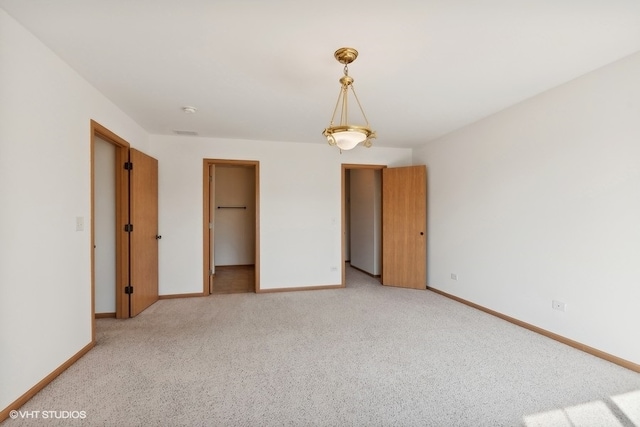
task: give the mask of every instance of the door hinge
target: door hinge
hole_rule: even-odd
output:
[[[211,174],[209,177],[209,182],[212,182],[213,181],[213,177]]]
[[[132,232],[133,230],[133,225],[131,224],[125,224],[124,229],[125,232]]]
[[[210,276],[213,275],[213,272],[210,268],[209,273]]]
[[[213,223],[210,222],[209,225],[209,229],[213,229]]]
[[[133,163],[128,161],[124,163],[124,169],[127,170],[132,170],[133,168]]]
[[[124,288],[125,294],[133,294],[133,286],[129,285]]]

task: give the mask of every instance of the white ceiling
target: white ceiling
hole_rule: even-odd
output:
[[[392,147],[411,147],[438,137],[635,52],[640,51],[640,0],[397,0],[393,1],[215,0],[0,0],[3,9],[39,38],[87,80],[151,134],[173,134],[175,130],[192,131],[208,137],[326,143],[320,132],[327,126],[337,98],[342,67],[332,56],[337,47],[356,47],[361,56],[348,68],[363,107],[378,138],[373,145]],[[197,114],[184,114],[182,106],[197,106]]]

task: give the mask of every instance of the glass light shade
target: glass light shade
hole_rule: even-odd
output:
[[[335,140],[337,147],[343,150],[350,150],[356,147],[360,143],[367,139],[367,135],[364,133],[356,131],[341,131],[332,133]]]

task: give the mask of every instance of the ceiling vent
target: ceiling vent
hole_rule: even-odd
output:
[[[178,135],[189,136],[197,136],[198,134],[198,133],[194,131],[180,130],[173,130],[174,133]]]

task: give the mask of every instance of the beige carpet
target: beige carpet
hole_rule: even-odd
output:
[[[640,415],[633,407],[640,408],[640,374],[621,368],[428,291],[387,288],[361,272],[349,268],[346,289],[265,294],[236,294],[160,301],[139,316],[131,320],[99,319],[97,327],[98,345],[20,409],[24,411],[86,411],[82,420],[28,419],[7,420],[2,426],[82,425],[87,426],[397,426],[640,426]]]

